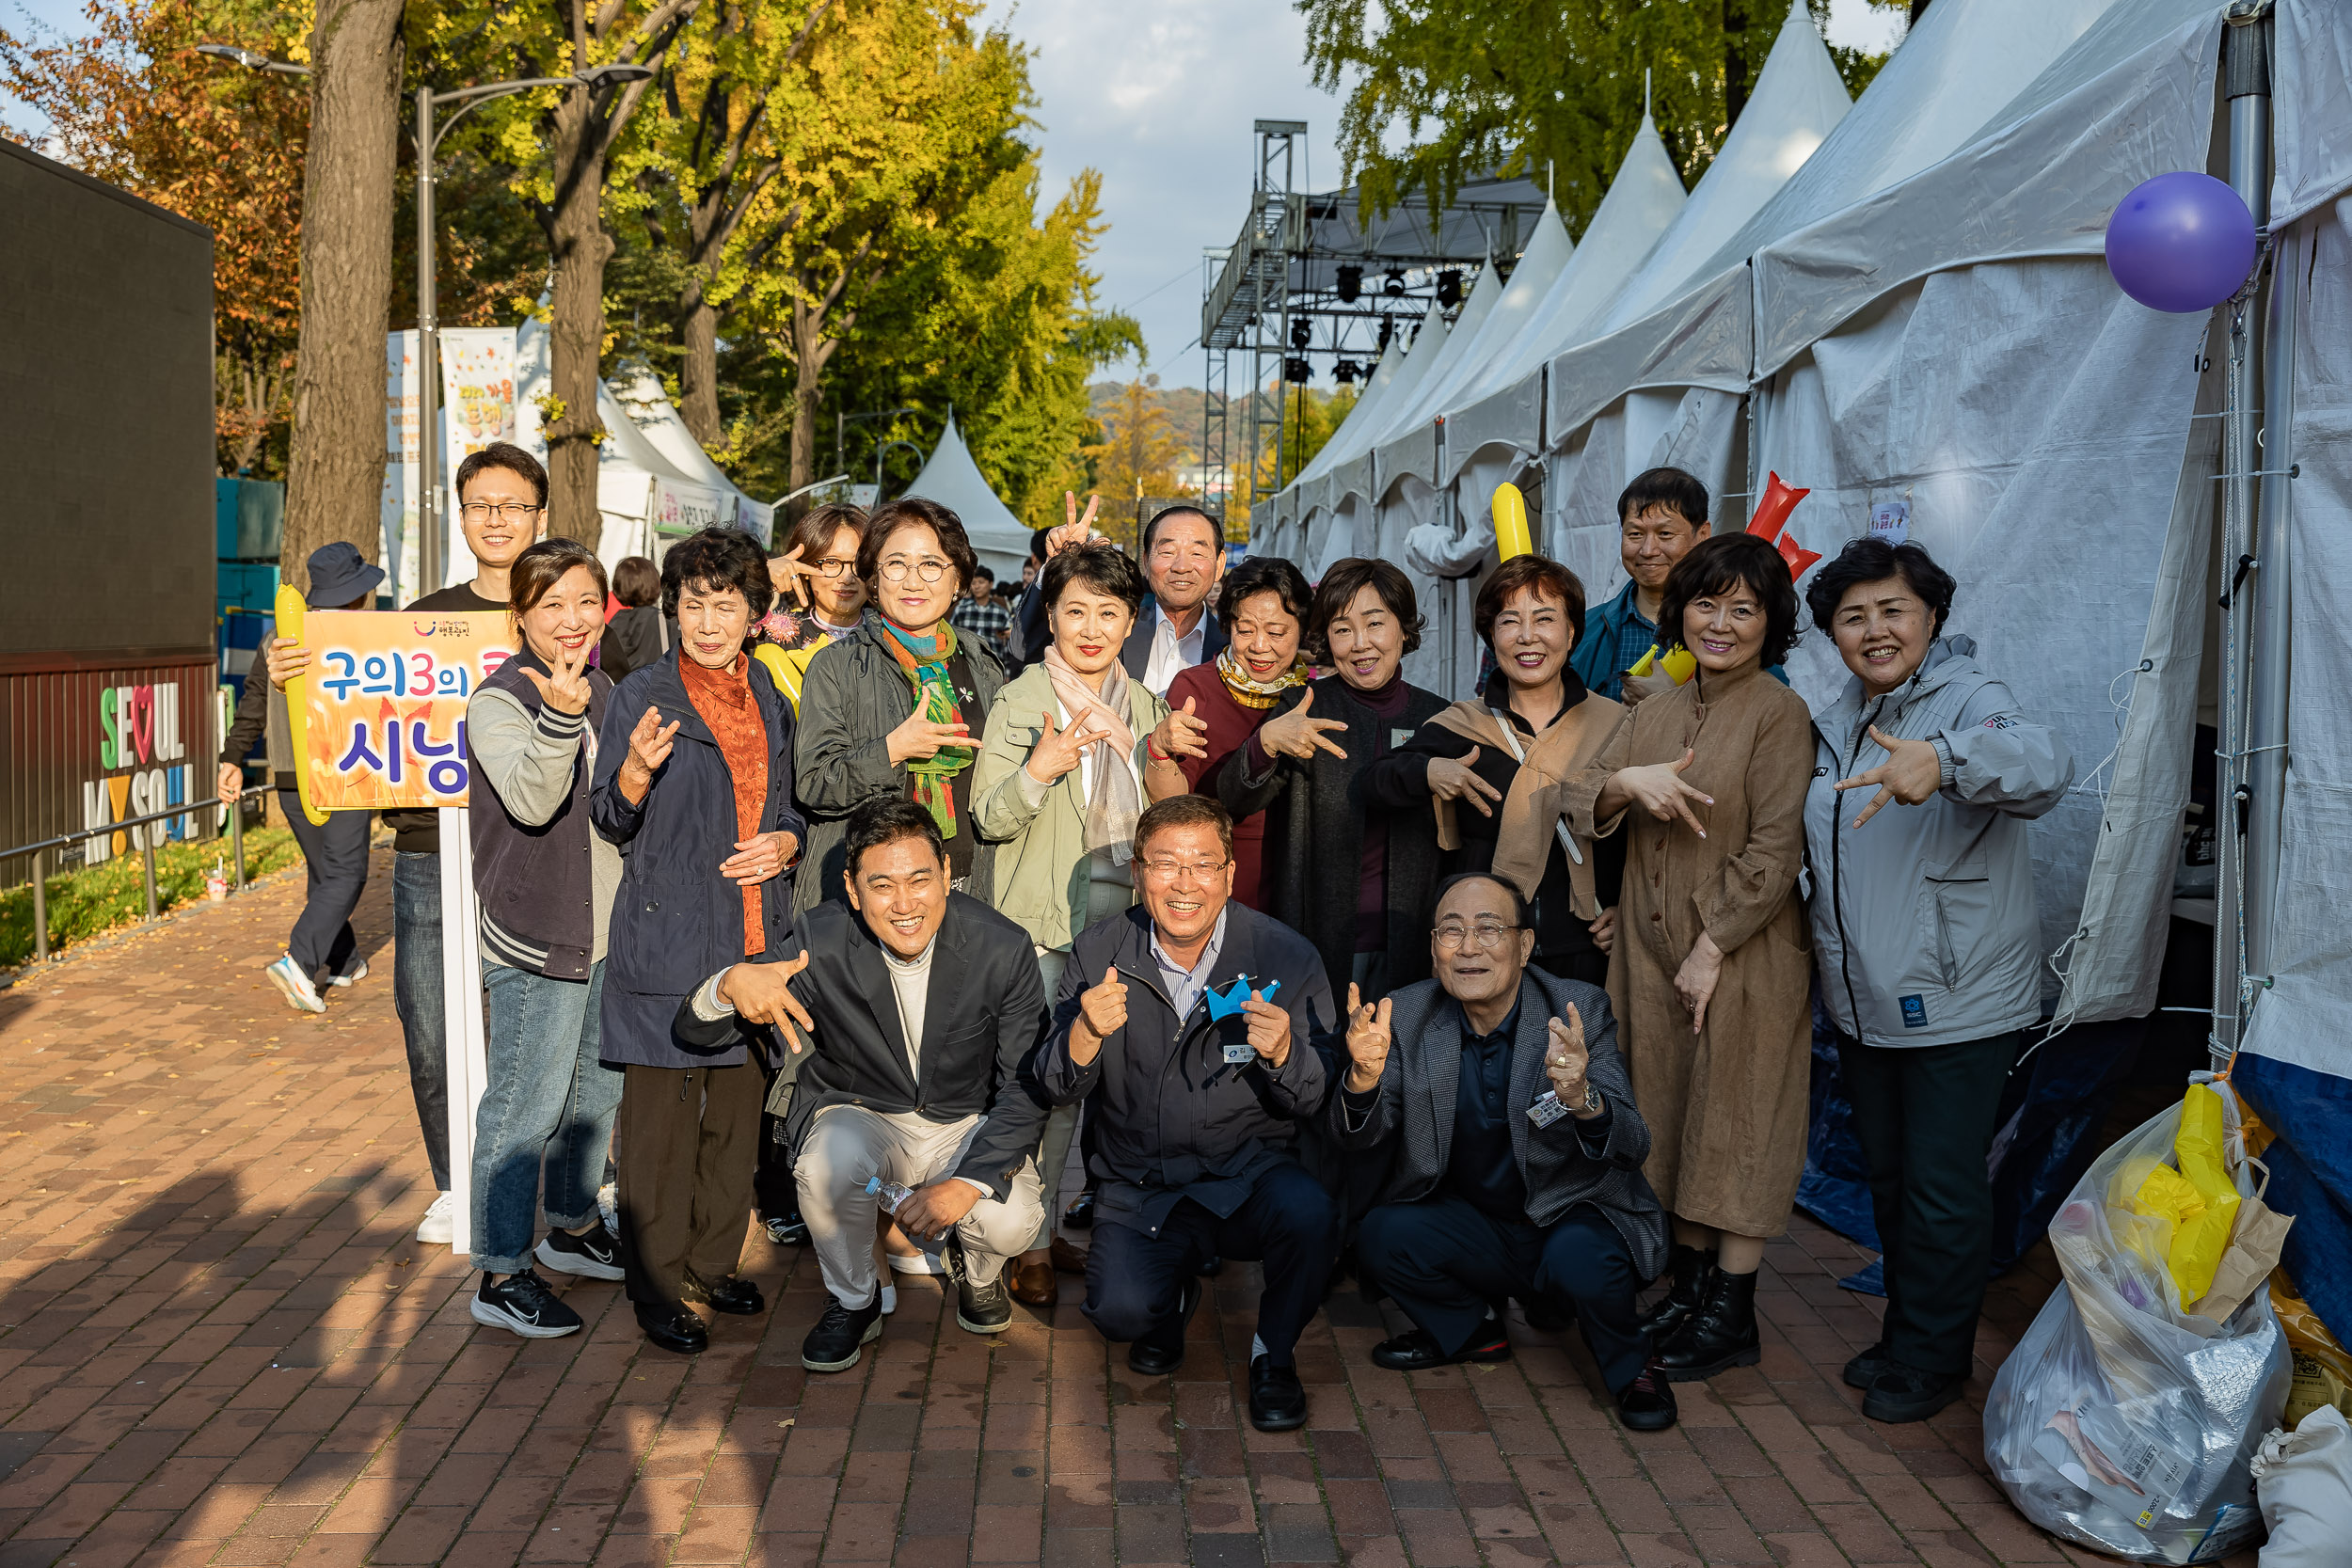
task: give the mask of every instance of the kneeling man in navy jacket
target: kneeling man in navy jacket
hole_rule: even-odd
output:
[[[1519,891],[1488,873],[1465,873],[1440,884],[1430,939],[1434,978],[1401,989],[1375,1006],[1361,1006],[1351,986],[1344,1081],[1330,1101],[1327,1124],[1343,1148],[1394,1148],[1388,1188],[1362,1222],[1358,1243],[1359,1276],[1395,1300],[1416,1327],[1374,1348],[1375,1363],[1399,1370],[1506,1359],[1512,1352],[1498,1308],[1510,1296],[1573,1312],[1626,1427],[1648,1431],[1673,1426],[1677,1412],[1669,1385],[1649,1367],[1634,1291],[1663,1268],[1668,1227],[1642,1169],[1651,1136],[1634,1102],[1606,992],[1528,966],[1534,938]]]
[[[1338,1019],[1317,949],[1290,927],[1230,899],[1233,878],[1232,818],[1213,798],[1186,794],[1156,802],[1138,818],[1132,862],[1142,904],[1089,927],[1076,937],[1035,1069],[1045,1095],[1057,1103],[1091,1101],[1090,1174],[1099,1180],[1084,1311],[1108,1340],[1129,1342],[1129,1367],[1147,1377],[1170,1373],[1184,1358],[1185,1327],[1202,1291],[1198,1272],[1215,1257],[1263,1260],[1264,1278],[1250,1364],[1249,1418],[1263,1431],[1302,1426],[1308,1408],[1293,1358],[1298,1336],[1320,1304],[1334,1249],[1335,1207],[1294,1152],[1301,1130],[1322,1112],[1328,1080],[1315,1036],[1329,1034]]]

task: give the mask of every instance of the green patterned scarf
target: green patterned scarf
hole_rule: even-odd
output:
[[[911,681],[917,712],[926,721],[949,725],[962,721],[947,666],[957,648],[955,629],[943,619],[932,637],[915,637],[884,615],[875,619],[889,637],[887,644]],[[912,799],[929,810],[945,838],[953,838],[957,832],[951,780],[972,765],[971,742],[960,747],[944,748],[930,758],[911,760],[904,765],[912,782]]]

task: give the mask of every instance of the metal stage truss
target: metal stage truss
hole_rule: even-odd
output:
[[[1206,361],[1200,454],[1204,496],[1230,503],[1237,476],[1265,452],[1265,426],[1272,424],[1273,492],[1288,483],[1297,466],[1289,451],[1278,397],[1315,377],[1318,359],[1339,385],[1368,377],[1395,332],[1411,329],[1433,307],[1453,314],[1465,299],[1477,266],[1489,257],[1507,275],[1546,203],[1542,185],[1522,178],[1470,181],[1441,212],[1414,198],[1384,214],[1361,215],[1356,187],[1318,195],[1295,189],[1305,121],[1256,120],[1255,172],[1248,216],[1232,246],[1204,250],[1202,342]],[[1249,392],[1236,411],[1229,398],[1237,378]]]

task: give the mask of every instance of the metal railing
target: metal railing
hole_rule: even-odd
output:
[[[0,862],[30,855],[36,964],[46,965],[51,956],[47,927],[46,863],[49,851],[138,828],[183,817],[230,803],[217,796],[198,801],[179,804],[163,811],[121,820],[1,851]],[[147,924],[154,922],[159,915],[156,870],[157,834],[140,833]],[[241,800],[230,812],[230,862],[233,891],[242,891],[246,884],[243,847],[243,813]]]

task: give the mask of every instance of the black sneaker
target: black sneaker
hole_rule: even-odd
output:
[[[1384,1369],[1409,1371],[1432,1369],[1458,1363],[1492,1363],[1510,1359],[1511,1346],[1501,1323],[1490,1318],[1473,1336],[1470,1344],[1455,1354],[1448,1354],[1432,1335],[1417,1327],[1374,1347],[1371,1355],[1375,1364]]]
[[[1842,1379],[1846,1385],[1866,1391],[1869,1390],[1892,1363],[1885,1339],[1883,1338],[1868,1348],[1851,1358],[1843,1367]]]
[[[1870,1419],[1894,1425],[1927,1419],[1961,1398],[1965,1386],[1965,1376],[1936,1373],[1891,1360],[1865,1397],[1862,1413]]]
[[[527,1338],[556,1338],[581,1329],[584,1320],[551,1291],[547,1283],[528,1268],[495,1285],[486,1273],[469,1307],[473,1320],[485,1325],[503,1328]]]
[[[534,1255],[539,1263],[554,1272],[602,1280],[618,1281],[625,1279],[625,1271],[619,1260],[617,1239],[599,1222],[594,1228],[580,1236],[559,1229],[550,1230],[538,1243]]]
[[[882,1332],[881,1294],[878,1289],[874,1300],[859,1309],[847,1308],[828,1293],[828,1308],[804,1339],[802,1355],[803,1367],[813,1371],[833,1372],[846,1370],[858,1364],[864,1345],[879,1338]]]
[[[1615,1396],[1622,1426],[1630,1431],[1650,1432],[1668,1430],[1677,1421],[1677,1407],[1671,1385],[1654,1364],[1646,1364],[1639,1375]]]
[[[956,1291],[958,1325],[975,1334],[995,1334],[1007,1328],[1011,1321],[1011,1301],[1001,1274],[998,1278],[985,1284],[975,1282],[968,1274],[960,1240],[950,1242],[941,1255]]]

